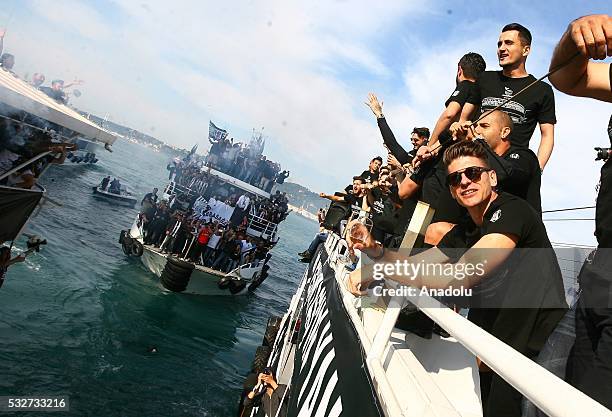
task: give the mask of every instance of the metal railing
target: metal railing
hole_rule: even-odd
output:
[[[419,373],[412,369],[408,377],[412,386],[394,386],[389,378],[388,369],[392,354],[400,354],[390,339],[401,310],[406,304],[411,303],[449,333],[462,346],[481,360],[546,414],[552,417],[589,416],[612,416],[612,412],[603,406],[484,330],[428,295],[422,295],[418,292],[414,295],[404,294],[391,297],[373,336],[365,327],[364,310],[361,306],[361,301],[348,292],[344,285],[349,274],[342,251],[347,252],[346,242],[334,233],[324,243],[330,255],[330,266],[335,269],[337,282],[340,288],[345,309],[354,325],[366,356],[366,363],[378,396],[388,417],[413,416],[462,415],[448,401],[443,393],[438,396],[424,378],[419,379]],[[415,212],[402,246],[411,245],[431,217],[431,209],[420,206]],[[410,403],[410,408],[402,408],[399,398]],[[391,281],[386,282],[390,285],[400,287]]]
[[[248,213],[247,233],[255,234],[259,237],[263,237],[271,240],[275,240],[278,225],[277,224],[252,213]]]

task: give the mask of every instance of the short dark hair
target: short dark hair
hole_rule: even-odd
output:
[[[415,127],[412,132],[412,133],[416,133],[417,135],[421,137],[426,137],[424,138],[429,139],[430,135],[430,132],[428,128],[426,127]]]
[[[378,160],[381,164],[382,166],[383,161],[382,157],[378,156],[375,156],[377,157],[373,158],[371,162],[376,161],[374,160]]]
[[[463,140],[452,145],[444,152],[443,159],[443,163],[447,168],[456,158],[468,156],[477,158],[481,160],[485,167],[489,168],[487,152],[484,146],[478,142],[466,140]]]
[[[502,33],[508,31],[514,31],[512,30],[518,31],[520,39],[523,45],[531,45],[532,41],[532,37],[531,33],[527,28],[522,25],[518,23],[512,23],[505,25],[502,29]]]
[[[464,74],[467,77],[475,79],[479,77],[481,73],[485,71],[486,67],[486,62],[480,54],[472,52],[468,52],[460,59],[458,64],[461,67]]]
[[[359,180],[360,181],[365,182],[364,178],[360,176],[354,176],[353,179],[353,181]]]

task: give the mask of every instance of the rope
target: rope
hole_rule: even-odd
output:
[[[585,207],[566,208],[561,209],[549,210],[542,211],[542,213],[548,213],[559,212],[568,211],[579,210],[592,209],[597,207],[595,206],[583,206]]]
[[[509,102],[513,100],[518,96],[534,85],[558,71],[571,62],[575,58],[580,55],[580,52],[576,52],[575,54],[571,56],[568,60],[560,64],[541,77],[529,84],[522,89],[511,97],[505,100],[499,105],[490,110],[486,111],[487,112],[480,114],[482,115],[471,124],[475,124],[490,114],[506,105]]]
[[[563,219],[543,219],[543,221],[593,221],[596,219],[592,218],[567,218]]]

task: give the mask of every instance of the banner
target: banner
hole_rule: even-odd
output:
[[[323,244],[310,265],[303,295],[304,301],[300,318],[301,324],[295,356],[294,368],[289,397],[288,417],[314,416],[379,417],[383,416],[375,391],[368,373],[360,342],[350,319],[344,308],[334,271],[327,264],[328,255]]]
[[[217,220],[220,224],[224,224],[228,223],[234,211],[234,207],[230,206],[219,200],[217,200],[212,196],[207,203],[202,204],[202,201],[197,201],[193,208],[195,211],[199,213],[201,219],[208,221],[211,219]]]
[[[209,121],[209,139],[215,142],[221,141],[227,137],[228,133],[227,131],[219,128],[211,121]]]

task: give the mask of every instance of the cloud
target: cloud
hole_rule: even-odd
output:
[[[98,40],[109,38],[112,32],[110,27],[104,20],[101,14],[93,8],[86,5],[82,2],[71,0],[29,0],[29,9],[36,13],[45,19],[51,24],[56,25],[62,25],[65,29],[85,38]]]
[[[406,144],[413,126],[433,126],[453,88],[457,61],[464,52],[473,51],[483,54],[491,69],[496,69],[495,44],[498,29],[510,20],[543,22],[544,11],[536,6],[517,8],[514,16],[506,16],[488,6],[477,5],[465,13],[459,10],[443,13],[453,3],[394,0],[382,2],[361,1],[293,2],[274,0],[241,3],[239,7],[221,2],[185,1],[181,2],[116,0],[103,4],[63,0],[33,0],[20,4],[4,46],[16,55],[18,73],[44,71],[48,78],[84,78],[83,95],[73,104],[101,115],[110,113],[111,119],[152,134],[167,142],[188,147],[205,137],[209,118],[227,128],[238,139],[248,139],[251,128],[265,126],[269,155],[292,171],[292,177],[317,190],[331,192],[349,182],[351,176],[362,171],[372,156],[384,153],[374,118],[362,103],[370,90],[377,91],[385,103],[385,113],[400,142]],[[546,209],[593,203],[593,187],[598,177],[598,165],[592,163],[591,147],[608,143],[603,132],[608,110],[595,102],[557,95],[557,145],[543,178],[543,201]],[[555,40],[571,18],[584,12],[567,10],[554,16],[555,28],[542,24],[532,25],[536,41],[527,69],[537,75],[545,73]],[[559,239],[573,236],[583,243],[594,241],[586,224],[560,224],[549,228]],[[537,146],[537,132],[532,142]]]

